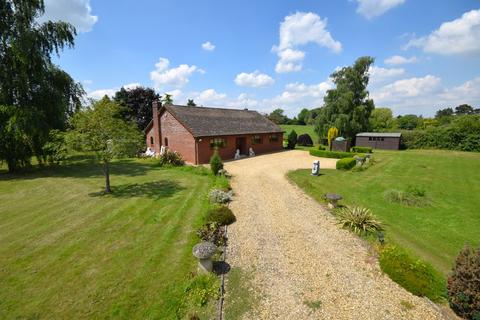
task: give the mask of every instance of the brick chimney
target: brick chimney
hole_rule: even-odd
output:
[[[160,148],[162,144],[161,139],[160,123],[159,112],[159,104],[158,100],[154,100],[152,103],[153,126],[154,149],[155,152],[158,156],[160,153]]]

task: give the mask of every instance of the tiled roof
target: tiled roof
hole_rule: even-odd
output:
[[[359,133],[355,136],[360,137],[397,137],[397,138],[401,137],[401,133],[394,133],[386,132],[388,133],[370,132],[366,132],[362,133]]]
[[[279,133],[284,131],[280,127],[256,111],[222,108],[196,107],[173,105],[168,105],[164,107],[196,137],[231,135],[263,133]]]

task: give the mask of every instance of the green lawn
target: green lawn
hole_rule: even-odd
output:
[[[280,125],[281,128],[285,130],[285,136],[287,136],[292,130],[296,130],[297,135],[305,134],[305,133],[309,134],[315,144],[318,144],[318,136],[316,132],[314,130],[314,126],[308,125]]]
[[[113,194],[106,196],[100,193],[104,181],[100,167],[87,162],[33,170],[27,174],[12,176],[2,172],[0,178],[0,319],[24,318],[77,319],[81,318],[174,319],[190,313],[193,307],[185,298],[185,287],[191,281],[196,263],[190,251],[197,239],[194,231],[202,222],[208,204],[206,193],[214,182],[212,176],[190,168],[159,168],[153,160],[126,160],[113,163],[111,179]],[[212,312],[213,303],[199,312]]]
[[[377,162],[365,171],[360,172],[329,170],[321,170],[322,176],[312,177],[309,170],[300,170],[289,173],[289,177],[308,193],[321,202],[324,193],[332,192],[341,194],[344,198],[343,203],[360,205],[370,208],[378,218],[386,224],[387,237],[410,249],[418,256],[428,261],[445,274],[449,271],[456,256],[465,243],[480,245],[480,154],[446,151],[413,150],[392,152],[377,151],[373,154]],[[388,202],[383,195],[386,190],[394,189],[405,190],[409,185],[425,189],[428,205],[421,207],[410,207]]]

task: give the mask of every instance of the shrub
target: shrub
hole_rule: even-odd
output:
[[[452,309],[461,317],[467,319],[476,320],[480,319],[480,247],[476,251],[465,245],[457,257],[451,274],[448,279],[447,287],[449,303]]]
[[[361,207],[345,207],[339,211],[337,215],[338,223],[343,227],[349,229],[355,233],[360,235],[364,235],[373,234],[384,229],[381,224],[371,212],[369,209]]]
[[[294,149],[297,143],[297,134],[295,130],[293,130],[288,134],[287,141],[287,149]]]
[[[185,294],[186,304],[190,304],[199,307],[205,306],[209,301],[213,301],[219,298],[218,281],[217,277],[213,274],[201,274],[203,275],[198,275],[191,279],[187,284],[184,289]]]
[[[343,158],[339,160],[338,160],[336,164],[336,169],[341,170],[349,170],[356,166],[356,160],[353,158]]]
[[[209,194],[210,203],[211,202],[217,204],[225,204],[232,201],[232,197],[233,195],[232,191],[230,191],[226,192],[218,189],[212,189]]]
[[[173,166],[182,166],[186,163],[185,162],[182,157],[179,153],[175,151],[174,152],[167,150],[166,150],[164,154],[160,156],[159,161],[160,166],[170,165]]]
[[[219,223],[215,222],[210,222],[212,223],[207,223],[197,230],[197,235],[200,239],[204,241],[208,241],[213,243],[217,246],[220,247],[226,245],[226,238],[223,231],[220,227],[221,227]]]
[[[225,206],[216,206],[216,207],[209,209],[207,213],[207,222],[215,222],[222,226],[225,225],[229,225],[235,222],[236,218],[231,209]]]
[[[318,150],[326,150],[326,147],[322,145],[319,145],[318,148]]]
[[[408,186],[406,191],[399,190],[393,189],[385,191],[384,198],[389,202],[402,204],[408,206],[419,206],[424,205],[428,202],[424,198],[426,191],[419,187],[412,186]]]
[[[303,134],[299,136],[298,135],[297,143],[298,145],[303,146],[313,146],[313,141],[309,134]]]
[[[216,149],[210,160],[210,167],[213,174],[216,175],[218,174],[219,170],[223,169],[223,162],[220,156],[219,155],[217,150]]]
[[[328,158],[334,158],[338,159],[345,158],[350,158],[359,154],[347,152],[334,151],[320,150],[310,150],[309,153],[313,156]]]
[[[382,270],[394,281],[413,294],[420,296],[425,296],[434,301],[438,301],[445,297],[445,284],[442,275],[434,269],[431,265],[411,256],[407,251],[396,246],[386,245],[380,252],[379,262]]]
[[[350,149],[351,152],[364,153],[373,153],[373,149],[370,147],[365,147],[355,146]]]

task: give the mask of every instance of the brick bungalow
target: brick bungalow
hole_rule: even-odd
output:
[[[153,120],[145,127],[146,139],[146,145],[154,150],[159,155],[162,144],[170,150],[179,152],[187,163],[200,164],[208,163],[214,151],[214,145],[218,146],[219,155],[225,160],[234,158],[236,150],[239,149],[242,155],[247,155],[250,147],[258,154],[283,150],[283,129],[255,111],[247,110],[169,105],[158,107],[158,103],[154,102],[152,106],[153,110]]]

